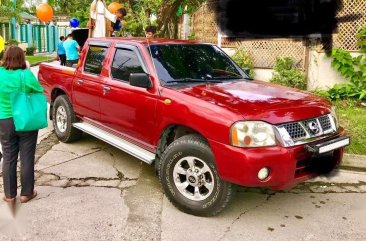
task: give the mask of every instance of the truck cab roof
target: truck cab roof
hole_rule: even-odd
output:
[[[200,43],[199,41],[187,40],[168,39],[160,38],[153,38],[147,39],[149,38],[133,37],[109,37],[107,38],[89,38],[88,41],[99,41],[118,42],[125,42],[138,43],[143,45],[154,44],[187,44],[192,43],[190,44]]]

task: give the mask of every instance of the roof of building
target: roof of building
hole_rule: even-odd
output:
[[[20,12],[20,16],[22,19],[37,20],[38,18],[28,13],[24,12],[22,12],[21,14]]]

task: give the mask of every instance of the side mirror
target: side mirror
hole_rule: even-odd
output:
[[[152,83],[150,78],[148,74],[144,73],[131,73],[129,79],[130,84],[131,86],[140,87],[148,89],[152,88]]]

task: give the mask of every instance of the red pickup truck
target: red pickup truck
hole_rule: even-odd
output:
[[[51,107],[50,117],[53,121],[56,134],[60,141],[71,142],[80,139],[84,131],[124,151],[149,164],[154,164],[165,194],[176,207],[185,212],[201,216],[212,216],[222,211],[233,195],[235,185],[251,187],[268,187],[274,190],[288,189],[305,180],[332,170],[341,162],[345,145],[349,145],[349,139],[338,124],[334,110],[328,101],[303,91],[254,80],[217,46],[189,41],[128,38],[100,38],[87,40],[81,53],[77,69],[45,63],[40,66],[38,79],[44,88]]]

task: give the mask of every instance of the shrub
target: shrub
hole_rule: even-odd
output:
[[[26,55],[29,56],[33,56],[35,52],[36,48],[34,47],[30,47],[26,48]]]
[[[238,48],[237,50],[232,57],[232,58],[240,67],[249,69],[249,75],[252,79],[254,76],[254,62],[253,57],[242,48]]]
[[[285,57],[283,58],[277,57],[275,63],[274,69],[275,71],[272,78],[270,82],[291,87],[300,89],[305,90],[307,86],[304,72],[296,67],[293,59],[289,57]]]
[[[345,84],[337,84],[331,88],[325,93],[327,97],[333,100],[337,99],[352,98],[357,98],[361,100],[366,99],[366,58],[365,54],[354,57],[347,51],[340,49],[333,49],[331,54],[332,60],[331,66],[335,69],[344,77],[350,81],[349,83]],[[366,53],[366,24],[358,32],[356,36],[358,40],[358,44],[361,49],[361,53]]]
[[[18,46],[19,42],[18,41],[14,39],[10,39],[8,42],[8,46],[13,46],[11,45]]]

